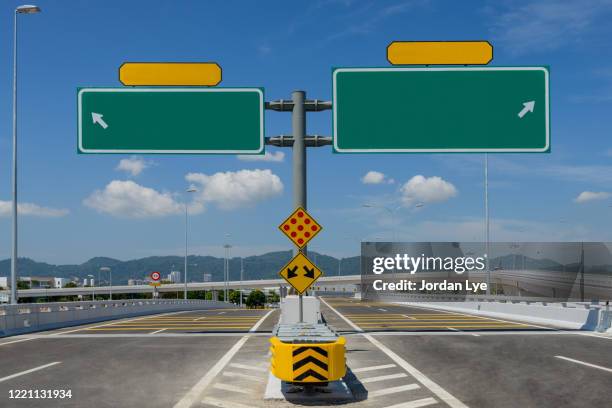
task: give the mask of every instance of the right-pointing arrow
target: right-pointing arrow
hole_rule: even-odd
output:
[[[528,112],[533,112],[535,105],[535,101],[529,101],[523,103],[523,109],[518,113],[518,117],[522,119]]]
[[[98,113],[92,112],[92,119],[94,124],[98,124],[104,129],[105,129],[109,126],[108,125],[102,118],[103,118],[103,115]]]

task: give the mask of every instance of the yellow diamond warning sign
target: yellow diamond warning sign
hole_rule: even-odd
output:
[[[323,273],[305,256],[300,251],[278,274],[283,278],[300,294],[306,291]]]
[[[303,208],[299,207],[278,227],[282,232],[300,248],[302,248],[316,235],[321,231],[322,228]]]

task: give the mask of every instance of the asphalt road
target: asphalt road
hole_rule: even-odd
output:
[[[467,406],[475,408],[506,407],[562,408],[567,407],[612,407],[612,338],[588,333],[563,331],[545,327],[519,324],[460,314],[382,303],[365,303],[352,299],[326,298],[327,303],[336,311],[323,304],[323,315],[330,325],[348,334],[348,345],[357,336],[355,326],[365,331],[378,342],[417,369],[425,376]]]
[[[278,319],[278,311],[266,310],[229,310],[225,309],[173,313],[121,320],[8,338],[0,339],[0,407],[143,407],[172,407],[186,395],[243,336],[265,334],[264,340]],[[40,390],[63,390],[71,390],[71,399],[10,399],[10,390]]]
[[[553,328],[385,303],[366,303],[346,298],[323,298],[322,311],[327,322],[347,338],[346,357],[357,400],[346,406],[352,408],[410,408],[427,407],[474,408],[555,407],[610,407],[610,391],[612,387],[612,338],[588,333],[561,331]],[[263,401],[269,374],[269,334],[279,316],[279,310],[229,310],[225,309],[171,313],[126,319],[0,339],[0,407],[100,407],[289,408],[297,404],[290,401]],[[10,399],[10,390],[71,390],[71,399]]]

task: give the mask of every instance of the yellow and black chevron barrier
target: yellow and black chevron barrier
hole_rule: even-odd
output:
[[[338,337],[336,341],[324,343],[285,343],[275,336],[270,339],[271,346],[270,350],[272,355],[271,362],[271,371],[278,378],[289,383],[325,383],[338,380],[346,374],[345,351],[346,338]]]

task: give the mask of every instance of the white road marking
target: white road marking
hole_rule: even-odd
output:
[[[371,377],[364,379],[360,379],[361,384],[362,383],[370,383],[388,380],[407,377],[407,374],[403,373],[396,373],[398,374],[383,375],[381,376]]]
[[[207,397],[202,400],[202,403],[220,408],[253,408],[250,406],[234,402],[229,402]]]
[[[266,380],[252,375],[249,375],[237,372],[229,371],[225,370],[222,374],[223,376],[235,378],[241,378],[258,382],[266,382]]]
[[[166,330],[166,328],[164,328],[150,333],[148,334],[153,335],[159,333]]]
[[[34,340],[36,338],[34,337],[29,337],[27,338],[26,338],[10,341],[2,343],[0,343],[0,346],[16,343],[30,340]],[[47,336],[46,334],[45,336]]]
[[[198,399],[200,395],[217,376],[224,368],[249,338],[248,336],[244,336],[238,340],[226,354],[194,385],[188,393],[184,395],[182,399],[175,404],[173,408],[190,408]]]
[[[593,368],[599,369],[604,371],[611,372],[612,374],[612,369],[610,368],[605,367],[597,365],[582,361],[558,355],[554,357],[561,359],[586,366]]]
[[[358,373],[371,371],[383,369],[396,367],[396,364],[387,364],[385,365],[373,366],[354,369],[350,370],[354,373]]]
[[[263,322],[274,310],[275,309],[273,309],[269,311],[249,330],[250,333],[255,332]]]
[[[197,321],[208,318],[206,316],[202,316],[204,317],[197,318],[192,321]]]
[[[232,392],[247,394],[251,394],[253,391],[246,389],[242,387],[230,385],[230,384],[221,383],[217,383],[213,385],[213,388],[219,389]]]
[[[263,368],[254,366],[247,365],[236,363],[233,363],[229,364],[230,367],[242,369],[246,370],[250,370],[262,372],[266,372],[268,371],[267,368]]]
[[[330,305],[321,297],[319,299],[329,308],[334,312],[341,318],[350,326],[355,330],[359,332],[364,332],[361,328],[356,325],[350,320],[340,313],[334,308]]]
[[[202,393],[225,367],[231,360],[234,356],[246,342],[250,336],[245,334],[241,339],[237,341],[231,349],[205,374],[191,389],[188,393],[184,395],[182,399],[175,404],[173,408],[190,408],[196,401]],[[252,330],[257,328],[273,310],[271,310],[258,321]],[[233,403],[232,407],[237,407],[237,405]],[[240,369],[245,367],[236,367]],[[233,364],[230,366],[237,366]]]
[[[464,332],[461,330],[455,328],[449,327],[446,328],[452,331],[468,334],[476,337],[480,337],[480,335],[475,333],[469,332]]]
[[[111,322],[99,325],[89,326],[71,330],[53,333],[52,333],[47,336],[54,336],[90,329],[104,327],[116,324],[122,323],[126,323],[156,317],[170,315],[185,313],[190,312],[194,312],[191,310],[189,311],[183,311],[173,312],[158,314],[149,315],[131,319],[123,320],[125,319],[120,319],[111,321]]]
[[[406,304],[399,302],[395,303],[406,307],[413,307],[428,310],[440,312],[443,314],[450,314],[471,317],[479,317],[484,318],[490,320],[496,321],[518,325],[522,324],[527,326],[532,327],[555,331],[559,330],[552,327],[541,326],[530,323],[523,323],[516,321],[512,321],[495,318],[483,315],[466,312],[465,313],[455,312],[438,309],[425,307],[426,306],[418,306],[410,304]]]
[[[448,404],[452,408],[469,408],[440,386],[431,380],[417,369],[372,336],[366,333],[361,333],[361,335],[367,339],[389,357],[396,363],[414,377],[422,384],[432,392],[440,399]],[[322,298],[320,298],[321,301],[357,331],[363,332],[364,331],[332,307]],[[371,396],[372,392],[368,395]]]
[[[379,308],[378,310],[385,312],[387,312],[387,310],[385,309]]]
[[[60,362],[54,362],[40,366],[27,370],[20,372],[4,377],[0,378],[0,383],[17,377],[31,373],[37,371],[56,365],[62,363]]]
[[[437,402],[434,398],[428,397],[429,398],[425,398],[408,402],[404,402],[390,406],[384,408],[418,408],[427,406],[435,404],[437,404]]]
[[[394,387],[390,387],[379,390],[368,392],[368,398],[374,398],[380,396],[392,394],[400,392],[418,389],[421,387],[417,384],[410,384],[401,386]]]
[[[409,319],[416,320],[416,318],[405,314],[401,315]]]
[[[227,312],[219,312],[218,315],[224,314]]]

